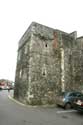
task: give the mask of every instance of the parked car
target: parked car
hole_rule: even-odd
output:
[[[83,113],[83,97],[81,97],[81,98],[74,101],[74,109],[76,109],[78,111]]]
[[[83,97],[83,94],[79,92],[73,92],[75,91],[71,92],[63,92],[56,96],[56,104],[61,106],[65,108],[65,109],[69,109],[73,107],[73,103],[75,100],[81,98],[79,97]]]

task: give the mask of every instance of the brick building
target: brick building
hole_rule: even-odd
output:
[[[62,91],[77,90],[81,91],[83,88],[82,83],[83,85],[83,37],[81,37],[77,38],[77,32],[67,33],[64,32],[56,29],[50,28],[46,26],[33,22],[32,23],[22,37],[19,42],[18,50],[17,65],[16,69],[15,88],[14,97],[25,103],[32,103],[37,104],[46,103],[50,103],[55,101],[55,97],[56,93],[58,93]]]

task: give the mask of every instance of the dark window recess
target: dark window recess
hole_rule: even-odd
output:
[[[45,44],[45,47],[47,47],[47,44]]]
[[[45,72],[43,72],[44,77],[45,76]]]

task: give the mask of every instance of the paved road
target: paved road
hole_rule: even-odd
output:
[[[83,125],[83,115],[80,114],[75,111],[71,111],[65,112],[63,109],[59,108],[45,108],[39,107],[35,108],[31,107],[24,107],[16,103],[9,99],[8,98],[8,93],[5,89],[4,91],[0,91],[0,125]]]

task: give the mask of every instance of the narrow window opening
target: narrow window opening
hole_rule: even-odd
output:
[[[45,47],[47,47],[47,44],[45,44]]]
[[[46,65],[44,64],[42,68],[42,74],[45,78],[47,76]]]
[[[19,75],[20,79],[22,76],[22,70],[21,68]]]
[[[44,71],[43,74],[44,77],[46,75]]]

